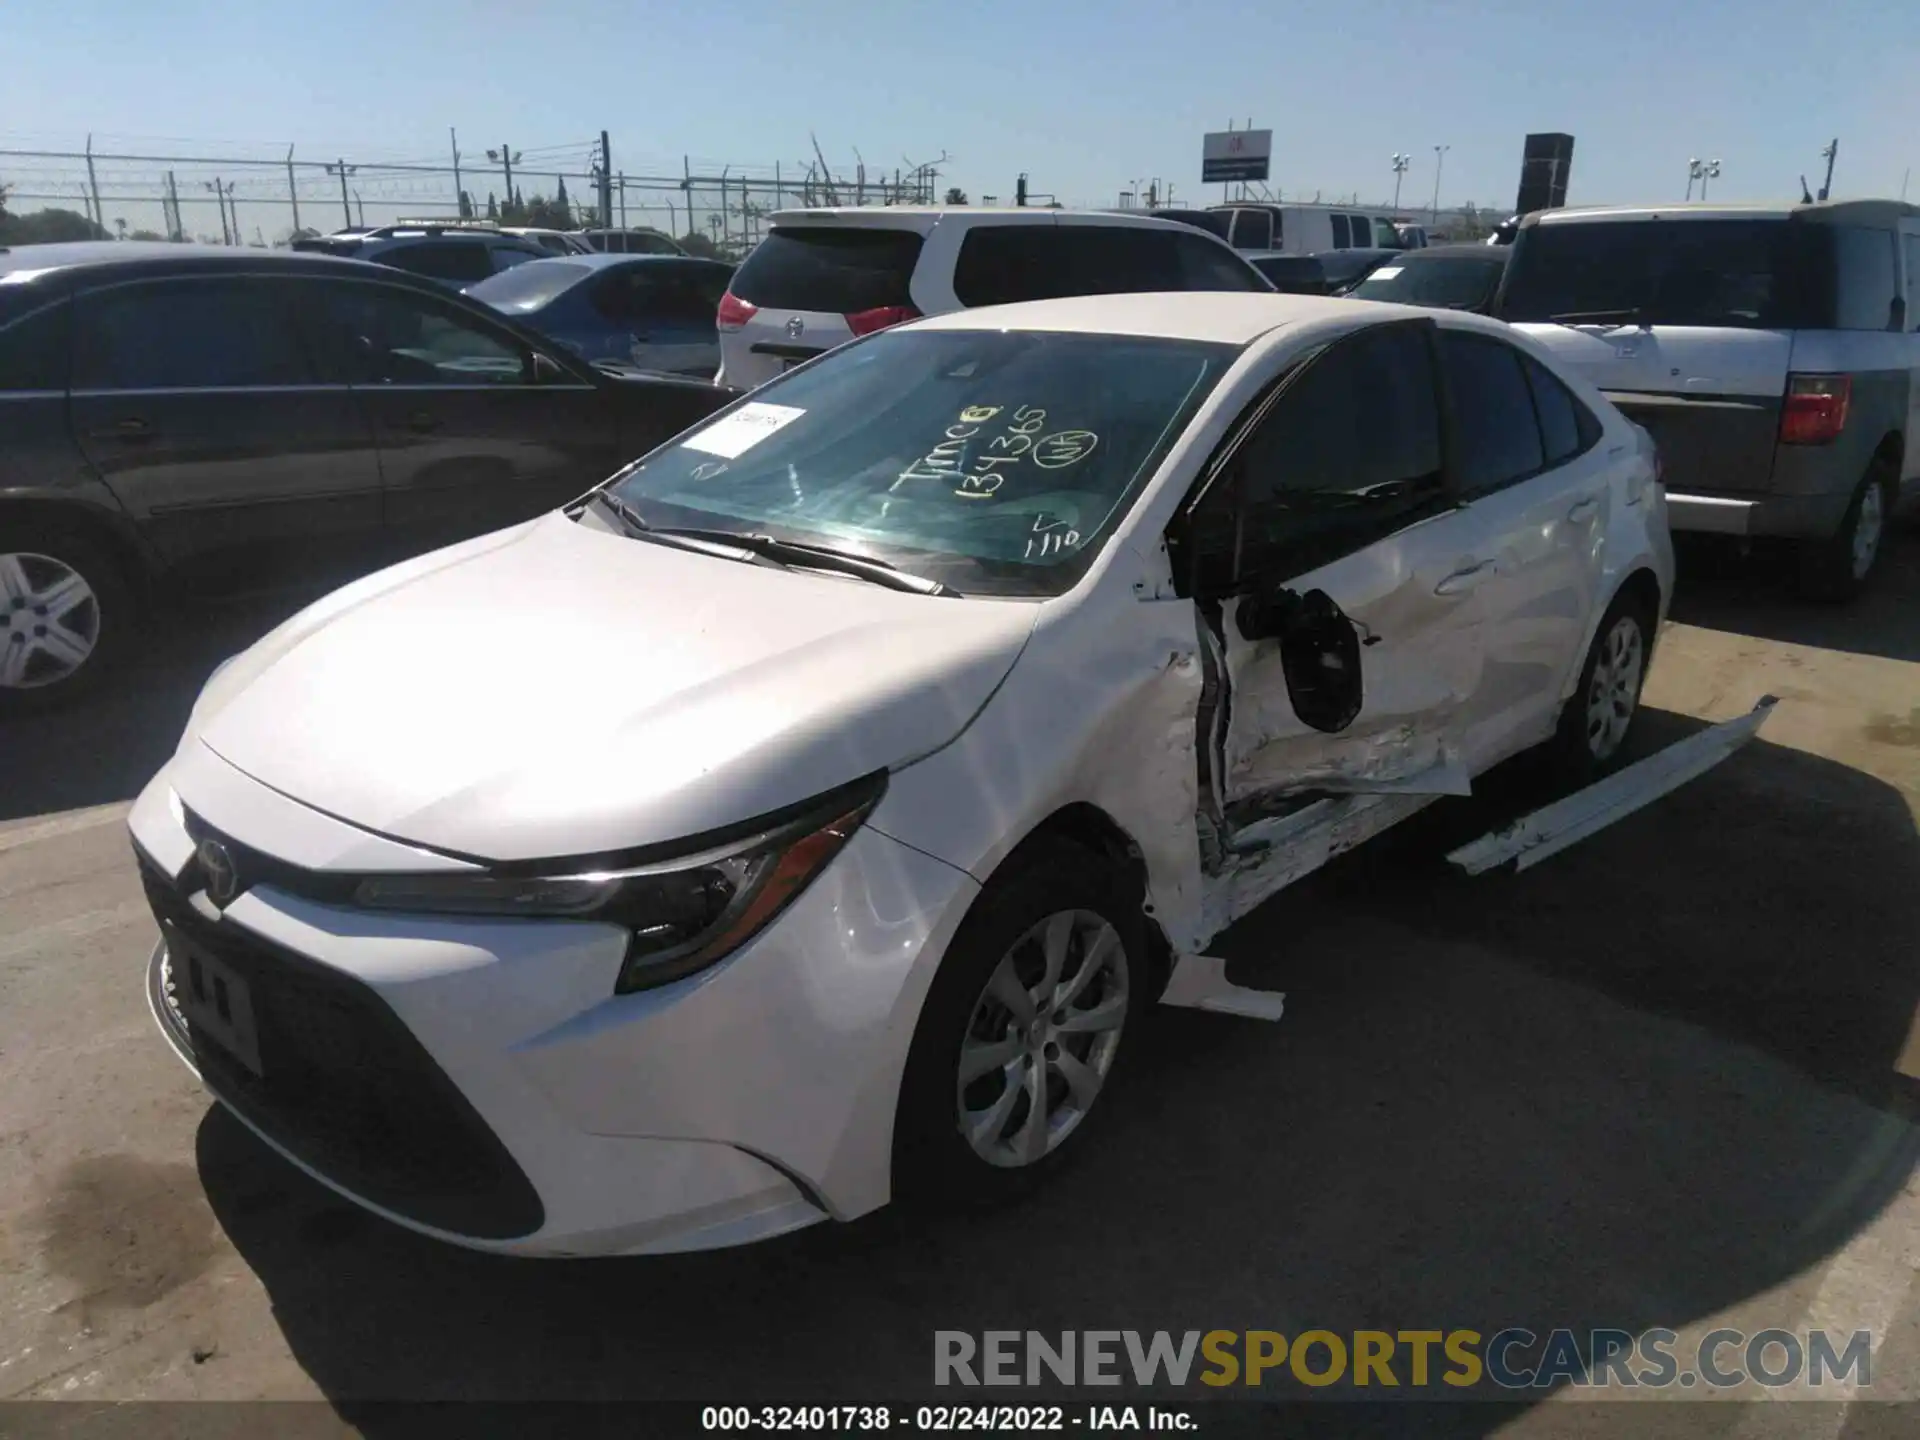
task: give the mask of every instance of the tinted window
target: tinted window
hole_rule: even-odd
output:
[[[1168,229],[1071,224],[1058,226],[986,226],[973,228],[963,241],[954,276],[955,295],[968,307],[1065,296],[1156,291],[1207,290],[1251,291],[1263,288],[1238,258],[1203,239]]]
[[[1269,211],[1244,210],[1238,213],[1233,233],[1233,243],[1242,249],[1266,249],[1273,247],[1273,217]]]
[[[1520,355],[1512,347],[1494,338],[1441,330],[1439,344],[1449,383],[1461,491],[1468,495],[1484,493],[1540,470],[1544,464],[1542,441]]]
[[[1920,236],[1908,235],[1903,237],[1904,242],[1907,291],[1908,329],[1920,330]]]
[[[741,265],[734,278],[733,290],[738,298],[759,307],[850,314],[877,308],[910,305],[909,282],[922,247],[922,237],[913,231],[876,227],[776,226]]]
[[[350,378],[359,383],[465,385],[531,383],[531,356],[509,338],[484,327],[452,307],[437,304],[432,297],[389,286],[329,284],[321,289],[322,321],[347,362]]]
[[[0,321],[0,392],[61,391],[67,387],[68,306],[61,302],[6,323]]]
[[[544,252],[530,247],[512,246],[490,246],[494,272],[503,272],[532,261],[544,258]]]
[[[1352,292],[1353,298],[1443,308],[1477,310],[1489,305],[1505,268],[1506,252],[1491,248],[1491,256],[1396,257],[1372,272]]]
[[[474,285],[466,293],[473,298],[508,312],[523,313],[542,307],[594,273],[590,266],[553,259],[534,265],[519,266]]]
[[[1589,446],[1598,427],[1560,380],[1531,357],[1522,356],[1522,362],[1530,384],[1543,441],[1546,465],[1556,465],[1574,457]]]
[[[1431,505],[1440,492],[1441,450],[1439,414],[1425,327],[1395,325],[1377,328],[1331,346],[1303,369],[1240,449],[1205,503],[1196,538],[1214,561],[1202,560],[1203,572],[1215,569],[1225,534],[1237,534],[1239,559],[1229,575],[1301,573],[1382,538]]]
[[[644,263],[607,277],[593,292],[594,306],[610,319],[623,322],[650,321],[712,326],[716,323],[718,297],[709,295],[693,276],[683,272],[680,267]]]
[[[650,231],[612,231],[601,230],[587,232],[587,241],[594,250],[604,252],[647,254],[679,254],[679,247],[666,236]]]
[[[1348,219],[1346,215],[1336,213],[1329,216],[1332,229],[1333,245],[1336,249],[1349,248],[1351,241]]]
[[[425,242],[398,246],[374,252],[368,258],[391,267],[435,279],[469,282],[484,279],[496,272],[484,243]]]
[[[1897,290],[1896,269],[1899,262],[1895,232],[1848,227],[1833,228],[1838,281],[1835,328],[1857,330],[1886,330],[1890,323]]]
[[[982,331],[891,332],[854,344],[757,390],[748,405],[691,432],[618,481],[618,491],[651,522],[760,531],[874,553],[960,589],[1028,595],[1061,593],[1084,571],[1153,468],[1239,353],[1239,347],[1139,337]],[[743,446],[737,419],[756,409],[761,423]]]
[[[75,389],[125,389],[286,386],[310,383],[315,378],[275,286],[260,281],[238,279],[214,281],[179,281],[114,287],[81,297],[75,338],[74,383]]]
[[[1283,256],[1261,256],[1250,262],[1279,290],[1289,293],[1316,294],[1325,293],[1326,279],[1320,258],[1311,256]]]
[[[1500,316],[1513,322],[1537,322],[1586,316],[1602,323],[1631,319],[1657,324],[1763,328],[1821,327],[1821,280],[1831,267],[1820,263],[1823,227],[1778,220],[1654,220],[1540,224],[1527,228],[1516,241]]]
[[[1229,240],[1234,211],[1211,211],[1176,209],[1161,209],[1152,212],[1155,217],[1168,220],[1202,229],[1224,241]]]

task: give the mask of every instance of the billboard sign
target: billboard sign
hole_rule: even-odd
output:
[[[1234,181],[1268,181],[1272,130],[1246,130],[1207,133],[1203,140],[1202,183],[1224,183]]]

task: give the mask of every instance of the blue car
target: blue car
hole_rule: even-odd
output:
[[[465,293],[562,344],[590,362],[611,361],[647,370],[710,377],[720,368],[716,313],[733,271],[729,264],[681,256],[598,253],[532,260],[467,287]]]

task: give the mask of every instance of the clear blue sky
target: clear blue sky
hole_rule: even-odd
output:
[[[176,0],[0,0],[0,146],[78,147],[87,134],[206,150],[404,158],[443,157],[452,124],[472,164],[488,144],[568,148],[610,129],[618,168],[801,161],[812,129],[836,166],[851,166],[856,145],[874,167],[953,154],[942,183],[1010,198],[1016,172],[1068,202],[1107,203],[1135,177],[1172,178],[1178,196],[1204,198],[1197,182],[1201,132],[1250,118],[1275,132],[1274,184],[1286,190],[1392,194],[1391,152],[1413,154],[1402,206],[1432,198],[1435,144],[1446,144],[1441,201],[1510,205],[1524,131],[1564,129],[1577,137],[1571,196],[1575,203],[1680,198],[1689,155],[1722,159],[1716,198],[1795,197],[1801,171],[1818,187],[1821,146],[1841,136],[1835,193],[1896,195],[1920,145],[1920,5],[1911,0],[1404,0],[1108,0],[817,0],[665,4],[606,0],[271,0],[253,5]],[[20,170],[0,156],[0,179]]]

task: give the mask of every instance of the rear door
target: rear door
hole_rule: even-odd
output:
[[[814,223],[775,225],[735,272],[730,289],[732,300],[719,315],[723,381],[738,388],[751,388],[850,339],[913,316],[953,308],[934,297],[915,297],[914,278],[925,240],[910,216],[899,225]]]
[[[1822,277],[1831,277],[1824,228],[1776,218],[1671,220],[1630,218],[1538,224],[1524,229],[1515,244],[1497,313],[1547,347],[1560,362],[1607,393],[1628,416],[1651,431],[1660,447],[1668,482],[1674,490],[1764,491],[1769,483],[1795,329],[1821,328]]]
[[[1431,321],[1373,325],[1328,345],[1255,407],[1250,429],[1202,485],[1169,538],[1171,549],[1213,634],[1226,697],[1201,718],[1202,763],[1230,831],[1255,820],[1285,796],[1311,791],[1353,792],[1459,788],[1461,747],[1482,680],[1484,608],[1476,578],[1487,572],[1480,517],[1446,493]],[[1271,617],[1286,606],[1298,615],[1298,633],[1277,636]]]
[[[326,376],[292,320],[296,278],[233,276],[142,281],[99,288],[78,297],[75,311],[72,412],[75,434],[89,462],[143,527],[167,564],[189,582],[221,589],[317,577],[368,563],[378,555],[382,507],[379,460],[369,419],[345,384]]]
[[[1475,577],[1484,598],[1484,669],[1463,737],[1464,758],[1475,773],[1550,734],[1557,717],[1559,695],[1570,668],[1581,660],[1587,623],[1597,601],[1612,499],[1610,476],[1621,455],[1601,449],[1602,426],[1546,367],[1495,335],[1441,328],[1438,340],[1448,399],[1451,480],[1455,495],[1474,512],[1484,539],[1480,553],[1490,568]]]
[[[411,286],[332,278],[305,283],[305,322],[333,374],[348,381],[371,417],[378,442],[388,538],[395,553],[408,554],[517,523],[558,506],[604,478],[620,463],[618,416],[604,389],[556,361],[537,367],[534,351],[513,332],[493,324],[466,305]]]

